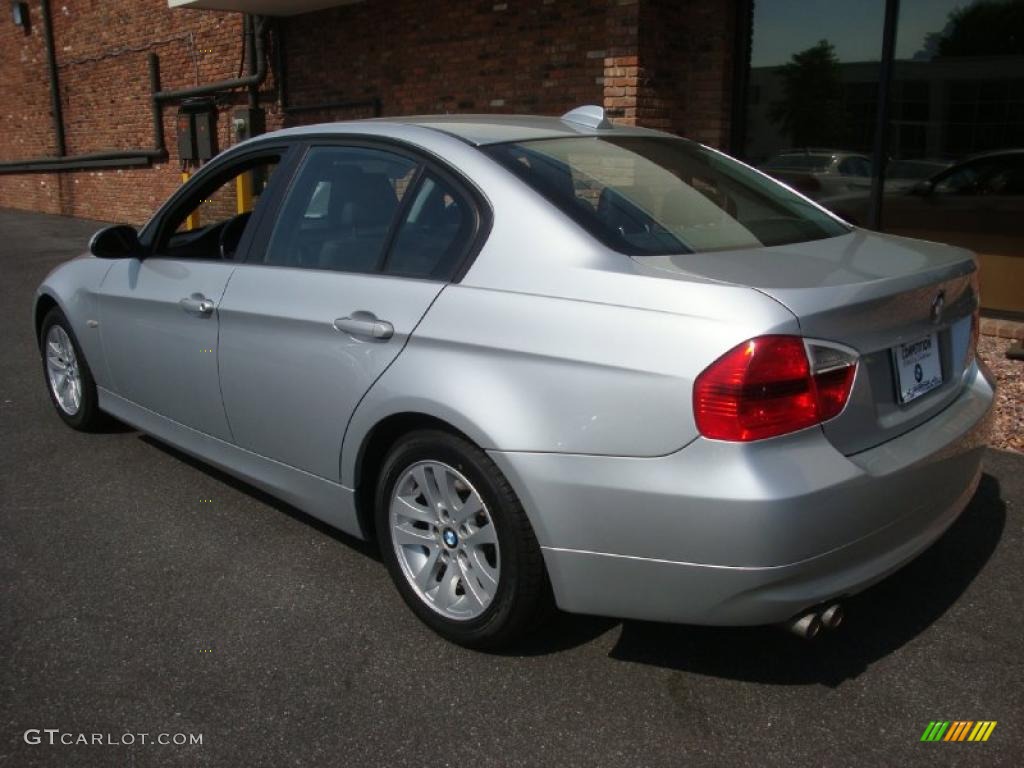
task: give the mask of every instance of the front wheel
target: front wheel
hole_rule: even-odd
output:
[[[466,646],[495,648],[509,644],[534,628],[549,603],[550,591],[538,543],[519,501],[499,469],[481,449],[461,438],[441,431],[427,430],[406,435],[387,455],[377,488],[376,521],[382,556],[401,595],[420,619],[443,637]]]
[[[50,398],[58,414],[65,423],[77,430],[91,431],[101,426],[106,418],[98,406],[98,398],[95,383],[88,365],[69,323],[61,310],[55,307],[48,312],[42,323],[39,340],[44,374]]]

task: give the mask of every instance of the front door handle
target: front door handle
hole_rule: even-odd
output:
[[[364,311],[356,311],[350,316],[342,317],[335,320],[333,325],[336,330],[346,333],[354,337],[366,338],[376,341],[386,341],[394,336],[394,327],[390,322],[378,319],[373,313]]]
[[[206,298],[202,293],[194,293],[189,297],[184,298],[179,301],[179,305],[186,311],[195,314],[206,316],[211,315],[215,307],[215,302]]]

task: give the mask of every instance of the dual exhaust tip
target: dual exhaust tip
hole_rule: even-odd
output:
[[[844,611],[841,603],[833,603],[820,608],[811,610],[785,623],[783,627],[804,640],[813,640],[824,630],[833,630],[839,627],[844,619]]]

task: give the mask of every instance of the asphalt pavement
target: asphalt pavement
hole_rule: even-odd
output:
[[[293,509],[126,427],[91,436],[70,431],[51,410],[30,323],[33,290],[52,267],[83,249],[96,223],[0,210],[0,744],[0,764],[15,766],[594,766],[1023,765],[1024,761],[1024,557],[1024,455],[989,451],[980,491],[957,523],[917,561],[847,604],[847,625],[817,643],[805,643],[774,629],[710,629],[556,615],[541,636],[513,655],[483,654],[448,645],[420,625],[399,599],[373,549],[326,527]],[[922,731],[934,720],[991,720],[999,723],[986,743],[921,743]],[[202,744],[157,744],[159,734],[201,736]]]

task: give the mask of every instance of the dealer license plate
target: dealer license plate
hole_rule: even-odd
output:
[[[899,345],[893,349],[893,353],[897,376],[898,389],[901,403],[907,403],[942,385],[942,375],[937,334],[934,333],[915,341]]]

